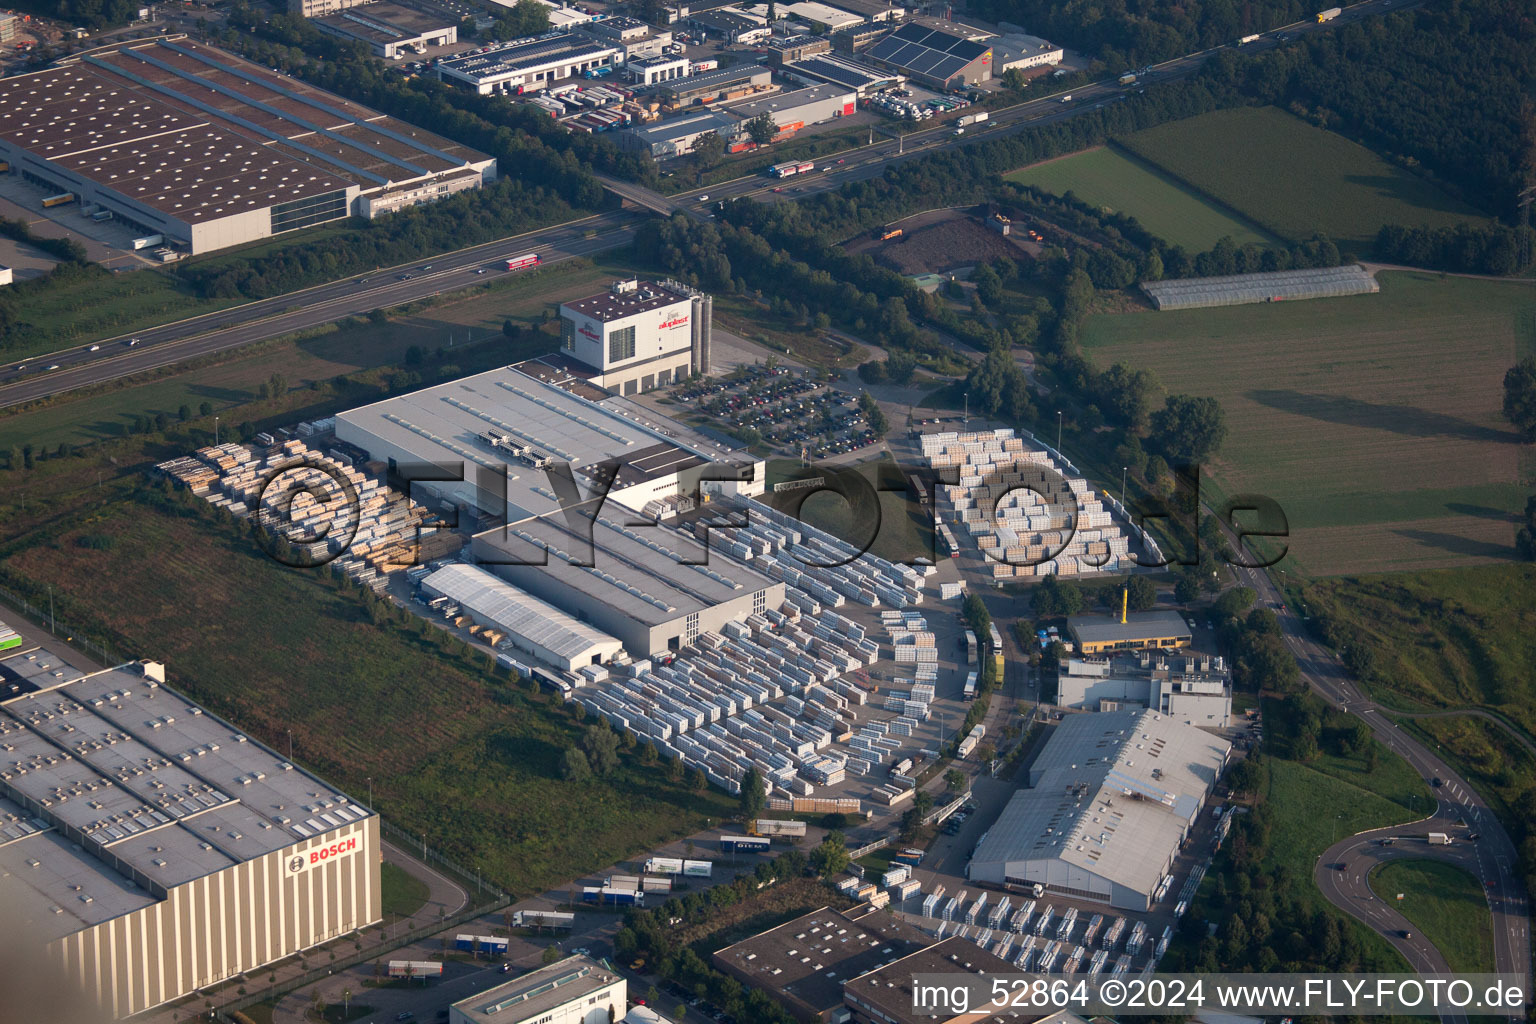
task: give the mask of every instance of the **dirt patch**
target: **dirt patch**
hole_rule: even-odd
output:
[[[849,252],[869,254],[880,264],[910,276],[934,273],[945,273],[1003,257],[1017,259],[1033,255],[1029,248],[988,228],[968,210],[943,210],[929,212],[888,225],[889,230],[900,228],[902,233],[899,237],[883,240],[867,237],[849,242],[845,247]]]

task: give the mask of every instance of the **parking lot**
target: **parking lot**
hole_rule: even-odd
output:
[[[849,453],[873,446],[880,440],[868,425],[852,394],[834,389],[812,378],[811,371],[755,365],[742,367],[725,378],[682,384],[673,389],[670,395],[690,412],[707,417],[711,426],[733,433],[748,429],[757,430],[764,444],[780,452],[799,456],[803,450],[814,459]]]

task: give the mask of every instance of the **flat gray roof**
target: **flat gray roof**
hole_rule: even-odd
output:
[[[623,611],[630,619],[653,626],[776,586],[776,581],[717,550],[708,550],[689,533],[660,523],[642,522],[629,510],[610,501],[599,507],[592,503],[478,534],[475,541],[500,549],[510,562],[528,564],[549,563],[539,569],[598,603]],[[715,546],[728,536],[728,532],[715,536]],[[590,524],[590,548],[585,531]]]
[[[951,936],[899,959],[847,981],[844,994],[849,998],[879,1009],[885,1019],[895,1024],[931,1024],[937,1018],[931,1014],[921,1014],[915,1010],[914,980],[917,975],[969,975],[998,976],[1018,973],[1010,964],[967,939]],[[1028,1024],[1039,1019],[1039,1015],[1016,1015],[1012,1012],[985,1016],[979,1011],[959,1018],[969,1024]]]
[[[1191,637],[1191,627],[1179,612],[1166,610],[1129,613],[1123,625],[1117,616],[1085,615],[1068,617],[1068,629],[1079,641],[1092,643],[1135,641],[1177,636]]]
[[[619,409],[586,400],[558,384],[541,380],[508,366],[448,382],[337,414],[342,439],[369,448],[369,435],[411,453],[423,463],[463,465],[466,478],[472,480],[479,466],[507,473],[507,522],[514,522],[557,510],[560,504],[545,471],[532,466],[504,447],[494,447],[481,436],[491,431],[504,436],[514,445],[529,445],[556,461],[568,462],[577,474],[610,459],[619,459],[622,468],[614,489],[651,479],[704,461],[657,429],[642,424]],[[578,478],[584,497],[592,481]]]
[[[353,37],[370,42],[391,43],[407,41],[455,27],[454,22],[444,14],[432,15],[421,10],[384,0],[375,1],[312,20]]]
[[[476,82],[497,78],[569,62],[614,55],[618,52],[613,45],[591,41],[591,37],[563,34],[557,36],[517,41],[484,53],[473,53],[465,56],[440,60],[437,67]]]
[[[522,648],[537,647],[560,658],[580,664],[588,664],[593,654],[610,657],[623,647],[618,640],[502,580],[477,566],[455,562],[422,578],[421,587],[431,593],[445,596],[479,618],[492,622],[502,630],[523,641]]]
[[[518,978],[453,1004],[453,1008],[471,1020],[488,1024],[536,1019],[541,1014],[555,1009],[575,999],[601,990],[619,981],[620,977],[584,956],[572,956],[524,974]]]
[[[1068,715],[1056,729],[1030,770],[1032,786],[1015,794],[974,854],[973,878],[1007,873],[1009,864],[1058,859],[1142,893],[1151,893],[1160,881],[1162,869],[1218,778],[1231,746],[1219,737],[1148,709]]]
[[[370,811],[151,677],[140,662],[69,679],[0,702],[0,793],[80,844],[111,887],[122,885],[122,874],[109,865],[115,860],[159,888],[169,888],[373,816]],[[45,650],[35,650],[0,661],[59,659]],[[74,893],[58,893],[58,899],[75,899]]]
[[[844,982],[928,946],[928,936],[899,918],[864,907],[841,912],[824,907],[715,952],[714,959],[729,965],[746,984],[795,1000],[820,1015],[841,1005]]]
[[[640,313],[687,301],[692,297],[686,293],[674,290],[663,283],[652,281],[636,282],[635,288],[617,293],[612,288],[593,295],[563,303],[561,308],[567,308],[595,320],[606,323],[625,318]]]
[[[46,822],[9,800],[0,797],[0,875],[8,927],[21,928],[46,943],[156,903],[158,898],[74,847],[74,843]]]
[[[714,131],[723,133],[735,128],[740,123],[737,118],[716,110],[664,120],[653,124],[635,126],[629,130],[633,135],[647,143],[661,142]]]
[[[843,97],[854,98],[854,91],[846,86],[828,83],[776,94],[765,98],[745,101],[730,107],[731,112],[746,121],[765,113],[775,113],[808,104],[821,102]]]

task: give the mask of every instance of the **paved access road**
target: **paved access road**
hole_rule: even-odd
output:
[[[1440,778],[1441,786],[1433,788],[1439,804],[1434,813],[1424,821],[1349,837],[1324,852],[1314,873],[1321,890],[1329,901],[1379,933],[1400,951],[1417,972],[1445,972],[1445,958],[1416,931],[1410,941],[1401,933],[1412,930],[1404,918],[1371,891],[1368,882],[1369,869],[1382,860],[1408,857],[1445,860],[1468,869],[1484,885],[1493,919],[1496,971],[1521,977],[1530,993],[1531,955],[1528,902],[1518,873],[1517,850],[1487,803],[1440,757],[1389,719],[1391,713],[1364,695],[1336,656],[1311,638],[1301,618],[1283,602],[1283,596],[1267,572],[1256,569],[1236,569],[1238,581],[1255,589],[1262,607],[1276,608],[1287,646],[1296,659],[1303,678],[1323,698],[1366,722],[1376,739],[1403,758],[1428,782]],[[1424,837],[1433,830],[1453,835],[1451,846],[1429,846]],[[1379,846],[1373,840],[1388,836],[1401,836],[1392,846]],[[1465,838],[1469,831],[1480,836],[1475,842]],[[1342,872],[1332,865],[1344,863]]]
[[[505,256],[537,250],[547,264],[622,247],[630,242],[639,213],[616,211],[367,274],[138,332],[139,345],[129,348],[124,337],[101,342],[98,352],[82,345],[25,360],[23,370],[14,362],[0,366],[0,409],[238,347],[283,334],[466,287],[481,279],[475,272],[504,273],[496,261]],[[749,197],[759,201],[791,200],[881,175],[885,167],[927,153],[939,147],[995,137],[1054,122],[1122,100],[1131,91],[1190,75],[1223,46],[1160,63],[1127,88],[1108,81],[1075,88],[1068,103],[1058,94],[992,112],[989,121],[956,138],[952,124],[945,123],[825,159],[816,172],[777,183],[757,174],[666,198],[631,184],[619,190],[657,208],[682,209],[699,218],[721,200]],[[1260,52],[1310,32],[1325,31],[1375,15],[1419,5],[1424,0],[1362,0],[1329,23],[1301,22],[1274,30],[1242,48],[1244,52]]]

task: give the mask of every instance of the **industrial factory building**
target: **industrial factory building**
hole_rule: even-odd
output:
[[[956,1007],[937,1011],[921,1008],[914,989],[918,975],[935,975],[953,979],[952,984],[984,985],[991,979],[1018,975],[1016,969],[1006,961],[977,945],[973,938],[951,936],[846,981],[844,985],[845,1019],[861,1024],[1000,1024],[1007,1021],[1022,1024],[1044,1024],[1049,1018],[1016,1012],[988,1014],[983,1008],[970,1008],[964,1013]],[[1079,1019],[1070,1024],[1084,1024]]]
[[[861,100],[882,90],[899,86],[905,82],[905,76],[894,74],[859,59],[836,53],[823,53],[787,62],[783,68],[785,75],[809,82],[823,82],[840,86],[852,90]]]
[[[989,81],[992,77],[992,49],[987,43],[945,30],[917,24],[906,24],[870,47],[864,55],[925,85],[944,90],[957,90]]]
[[[513,43],[439,61],[434,68],[441,81],[485,95],[503,93],[518,94],[540,88],[594,69],[612,66],[619,58],[620,48],[612,42],[599,42],[585,35],[571,33]]]
[[[414,475],[413,497],[428,504],[484,513],[511,523],[557,511],[563,506],[554,480],[568,468],[580,501],[601,492],[593,478],[611,471],[616,473],[606,499],[641,512],[653,501],[664,504],[691,494],[708,462],[737,461],[743,457],[671,421],[656,422],[655,414],[573,375],[549,368],[548,380],[514,367],[502,367],[337,414],[336,436],[397,471]],[[762,492],[763,463],[748,458],[741,471],[755,479],[751,485],[721,484],[728,491]],[[454,475],[463,479],[429,479],[433,476]]]
[[[705,373],[709,369],[712,308],[712,298],[673,281],[615,281],[607,291],[560,305],[561,352],[597,371],[592,382],[628,396],[685,379],[694,372]]]
[[[472,548],[474,561],[516,587],[592,624],[621,641],[632,657],[643,658],[693,645],[702,633],[722,631],[726,624],[783,605],[785,584],[721,553],[719,545],[730,538],[729,531],[718,532],[709,549],[690,534],[662,524],[643,521],[632,504],[595,502],[476,534]]]
[[[738,118],[714,110],[701,111],[627,129],[617,135],[616,140],[621,148],[646,152],[657,161],[690,153],[700,138],[712,134],[728,139],[741,130]]]
[[[1009,70],[1027,70],[1038,67],[1059,65],[1065,56],[1063,48],[1044,39],[1026,34],[1011,34],[994,38],[989,41],[994,53],[993,72],[997,76]]]
[[[1223,658],[1194,652],[1160,654],[1145,651],[1133,656],[1068,658],[1058,667],[1056,706],[1093,711],[1106,711],[1148,707],[1184,724],[1207,728],[1225,728],[1231,720],[1231,675]]]
[[[857,95],[841,85],[820,84],[814,86],[740,103],[729,108],[731,114],[745,121],[767,114],[771,116],[781,132],[791,132],[841,116],[851,116],[857,110]]]
[[[48,650],[32,648],[0,660],[5,687],[0,703],[0,893],[10,927],[32,938],[114,1018],[166,1003],[380,921],[379,819],[367,809],[167,687],[163,665],[144,661],[86,674],[72,669]]]
[[[744,98],[758,91],[773,88],[771,69],[757,65],[748,65],[744,67],[730,68],[693,75],[665,86],[657,92],[662,102],[675,107],[684,107],[700,103],[710,103]]]
[[[354,215],[369,218],[480,186],[496,177],[494,158],[218,50],[185,39],[162,38],[94,50],[51,68],[0,80],[0,158],[44,193],[99,208],[142,234],[146,246],[163,244],[195,255]]]
[[[429,598],[444,597],[476,623],[506,637],[514,648],[548,664],[570,671],[585,666],[607,662],[623,648],[618,640],[587,625],[543,601],[513,587],[478,566],[454,563],[433,572],[422,580],[421,589]]]
[[[841,912],[823,907],[713,953],[712,965],[747,988],[764,990],[804,1024],[829,1024],[846,1016],[843,993],[845,982],[931,945],[929,937],[900,918],[866,905]]]
[[[1211,733],[1180,723],[1153,710],[1067,715],[1030,769],[1030,787],[1015,794],[977,849],[967,872],[972,882],[1025,890],[1038,883],[1063,896],[1106,903],[1116,908],[1149,910],[1182,844],[1226,764],[1230,744]]]
[[[656,28],[643,21],[625,16],[611,16],[600,20],[591,20],[582,25],[578,30],[600,43],[617,47],[619,51],[618,60],[624,62],[644,57],[660,57],[672,42],[673,36],[670,30]]]
[[[457,41],[457,26],[444,15],[386,0],[372,2],[314,18],[314,26],[324,33],[365,43],[374,55],[388,59],[409,53],[423,53],[428,47],[450,45]]]
[[[1189,646],[1192,641],[1191,627],[1179,612],[1168,610],[1126,613],[1118,617],[1099,615],[1076,615],[1068,618],[1068,629],[1075,642],[1075,652],[1087,655],[1142,650],[1164,650]]]
[[[622,1019],[627,1003],[627,981],[623,976],[609,970],[587,957],[578,955],[565,958],[452,1004],[447,1013],[448,1024],[603,1024]]]

